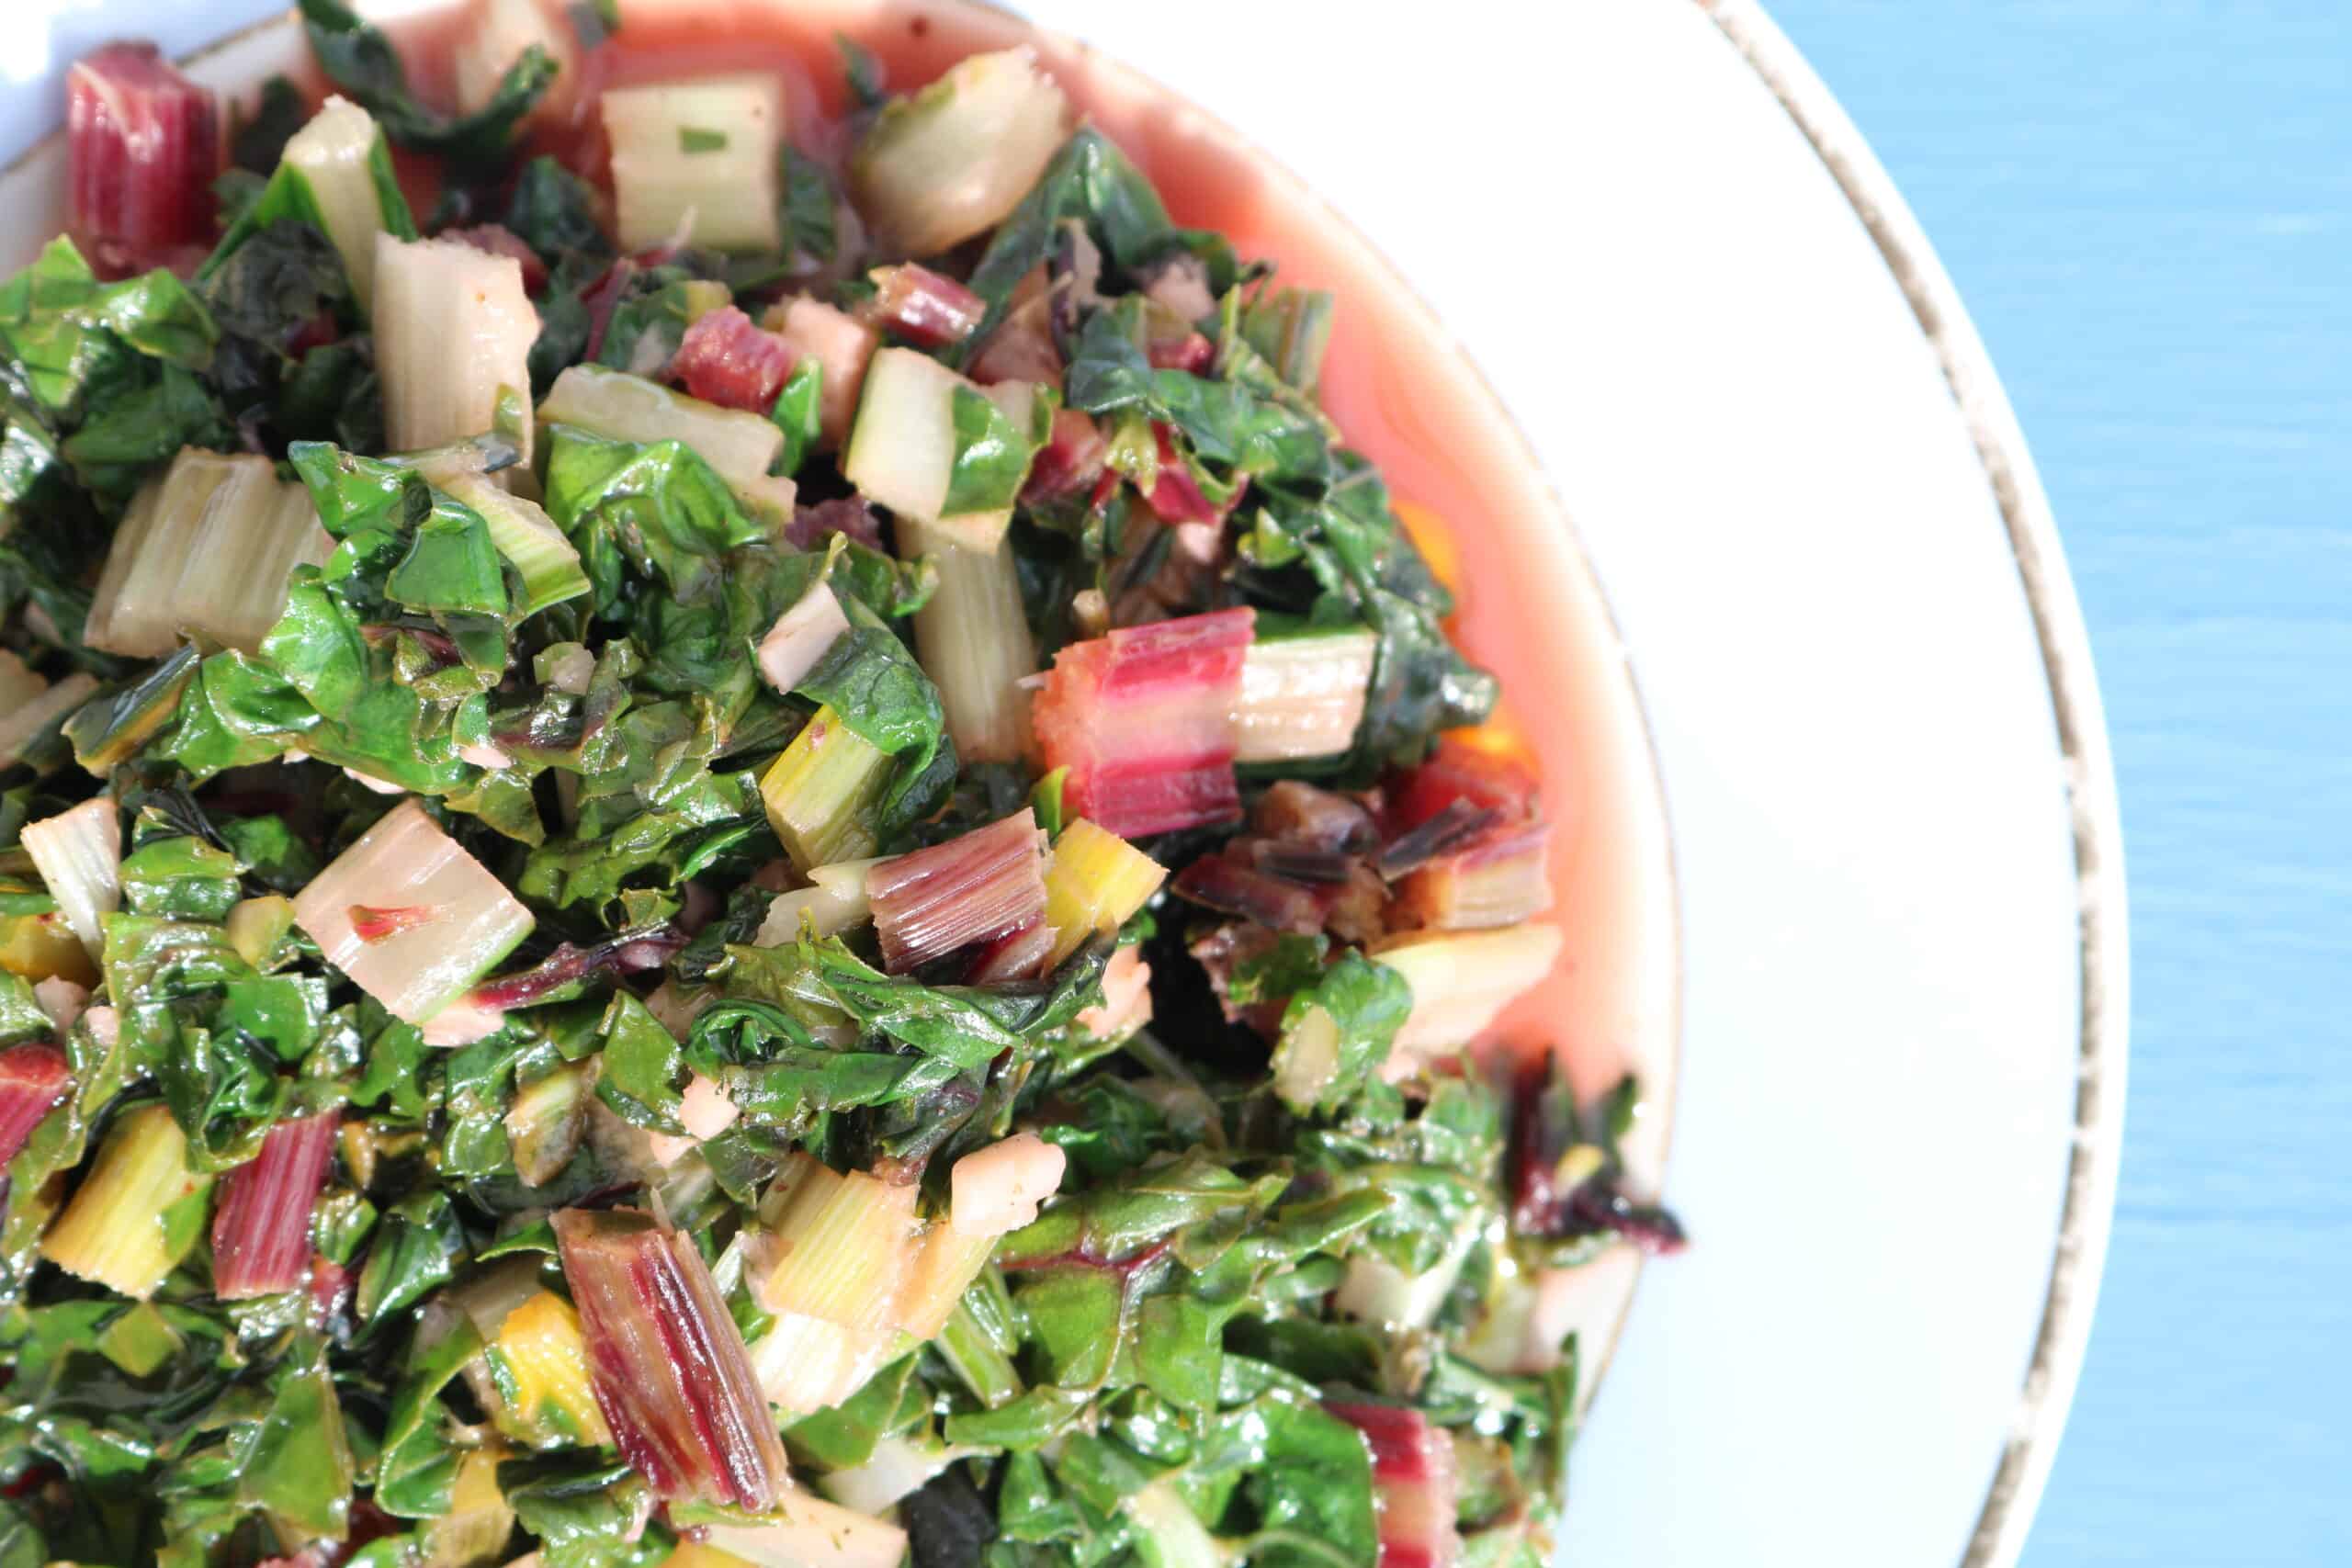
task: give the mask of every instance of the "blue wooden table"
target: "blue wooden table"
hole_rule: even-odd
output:
[[[2352,1041],[2343,988],[2352,951],[2352,8],[2338,0],[1774,0],[1773,10],[1869,137],[1937,244],[1993,352],[2048,483],[2091,626],[2120,773],[2134,931],[2134,1030],[2120,1207],[2086,1371],[2025,1563],[2030,1568],[2081,1564],[2312,1564],[2352,1562]]]

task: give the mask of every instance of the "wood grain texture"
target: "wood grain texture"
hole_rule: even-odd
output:
[[[1860,124],[1936,243],[1997,361],[2052,494],[2097,649],[2120,773],[2135,936],[2132,1064],[2120,1208],[2088,1363],[2026,1567],[2120,1563],[2314,1564],[2352,1555],[2344,1490],[2352,1464],[2352,1150],[2342,979],[2352,921],[2352,32],[2340,7],[2221,3],[1779,0],[1774,12]]]

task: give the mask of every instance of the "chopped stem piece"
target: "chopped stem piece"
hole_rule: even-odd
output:
[[[1408,937],[1383,946],[1371,956],[1404,976],[1413,993],[1413,1010],[1397,1033],[1385,1072],[1409,1072],[1419,1059],[1451,1054],[1475,1042],[1509,1005],[1549,976],[1564,943],[1564,933],[1555,925],[1528,924],[1494,931]]]
[[[878,1515],[919,1489],[966,1453],[981,1451],[948,1448],[935,1438],[922,1443],[904,1438],[889,1437],[879,1439],[866,1461],[852,1468],[828,1472],[816,1483],[830,1499],[861,1514]]]
[[[682,384],[693,395],[720,406],[763,414],[772,410],[795,366],[792,351],[778,336],[755,325],[742,310],[730,305],[700,315],[688,326],[667,368],[667,376]]]
[[[0,1169],[15,1158],[40,1122],[73,1089],[69,1064],[62,1052],[46,1043],[26,1043],[0,1050]]]
[[[529,119],[556,119],[556,98],[575,77],[579,51],[572,27],[555,23],[542,0],[481,0],[471,9],[453,41],[451,66],[458,112],[465,117],[480,114],[496,99],[506,74],[534,45],[544,51],[556,66],[555,89],[535,103]]]
[[[1018,761],[1028,749],[1030,697],[1022,683],[1037,671],[1037,652],[1022,598],[1017,562],[1010,551],[979,549],[960,542],[957,534],[902,517],[898,524],[897,548],[902,558],[928,556],[938,572],[938,589],[914,617],[916,644],[924,669],[935,681],[959,758],[972,761]]]
[[[1283,761],[1329,756],[1348,750],[1363,718],[1378,638],[1370,629],[1355,628],[1337,633],[1299,635],[1254,640],[1244,658],[1240,698],[1236,718],[1238,734],[1237,761],[1246,762]]]
[[[280,172],[272,180],[299,181],[319,224],[343,259],[356,299],[364,313],[373,302],[378,234],[388,233],[405,239],[414,238],[413,219],[394,179],[388,148],[379,127],[367,110],[339,96],[330,96],[318,113],[286,143]]]
[[[331,1111],[279,1123],[271,1129],[255,1157],[231,1171],[222,1181],[212,1229],[215,1293],[224,1301],[279,1293],[305,1281],[310,1277],[311,1213],[331,1164],[339,1124],[338,1113]]]
[[[611,1446],[614,1440],[593,1390],[581,1320],[571,1304],[551,1291],[540,1289],[504,1314],[486,1351],[519,1437],[537,1441],[551,1437],[598,1447]]]
[[[1103,1003],[1082,1010],[1075,1020],[1079,1026],[1098,1040],[1108,1042],[1122,1040],[1151,1021],[1153,1013],[1150,987],[1150,969],[1136,946],[1122,946],[1114,953],[1102,975]]]
[[[1163,1479],[1155,1481],[1125,1498],[1123,1505],[1136,1529],[1138,1555],[1148,1568],[1225,1568],[1230,1555],[1220,1546],[1175,1486]],[[1381,1568],[1391,1568],[1384,1555]]]
[[[705,1529],[707,1543],[752,1568],[899,1568],[908,1551],[907,1532],[899,1527],[804,1493],[794,1492],[781,1500],[775,1519],[756,1524],[711,1524]]]
[[[866,875],[866,892],[888,970],[902,974],[972,945],[992,942],[1037,921],[1045,913],[1046,894],[1042,874],[1044,840],[1030,808],[948,841],[879,863]]]
[[[1111,631],[1106,637],[1062,649],[1032,710],[1045,765],[1070,769],[1064,795],[1068,808],[1125,838],[1235,820],[1240,813],[1232,763],[1239,741],[1235,717],[1254,614],[1244,607]]]
[[[1022,1132],[959,1158],[951,1170],[951,1226],[960,1236],[991,1239],[1035,1221],[1041,1202],[1057,1191],[1067,1165],[1062,1148],[1044,1142],[1033,1133]]]
[[[407,799],[384,817],[307,886],[295,901],[297,924],[318,943],[323,956],[401,1019],[416,1024],[429,1021],[504,958],[533,927],[535,919],[501,882],[446,833],[413,799]],[[431,910],[430,919],[394,920],[391,930],[371,921],[365,931],[353,911]]]
[[[849,622],[831,584],[820,579],[779,616],[760,642],[755,654],[762,673],[775,690],[787,693],[800,682],[849,628]]]
[[[1488,929],[1515,925],[1550,908],[1554,894],[1548,865],[1549,823],[1536,823],[1491,830],[1463,848],[1425,863],[1404,878],[1396,890],[1397,914],[1404,922],[1441,930]]]
[[[77,707],[98,689],[95,676],[77,672],[51,684],[25,666],[14,652],[0,651],[0,669],[6,672],[8,683],[0,695],[0,770],[11,766],[21,758],[27,746],[50,726]]]
[[[89,1174],[40,1243],[41,1255],[68,1273],[142,1301],[159,1287],[202,1232],[202,1201],[213,1178],[190,1170],[186,1160],[186,1139],[167,1106],[153,1101],[121,1114],[109,1133]]]
[[[955,371],[912,348],[885,347],[875,353],[866,369],[857,413],[841,465],[842,473],[861,494],[899,514],[945,528],[957,541],[985,552],[998,549],[1042,435],[1034,400],[1024,409],[1009,408]]]
[[[860,400],[865,370],[880,341],[876,328],[831,305],[806,296],[797,296],[769,307],[761,319],[763,326],[778,335],[791,354],[795,371],[812,362],[818,368],[820,442],[827,447],[837,449],[847,437]]]
[[[800,1166],[783,1201],[775,1205],[762,1251],[774,1261],[753,1279],[754,1294],[765,1310],[820,1317],[856,1330],[878,1330],[892,1322],[900,1281],[913,1249],[915,1187],[891,1185],[864,1172],[840,1173]]]
[[[967,984],[978,986],[996,985],[1035,977],[1044,972],[1045,963],[1053,947],[1053,931],[1039,914],[1022,926],[980,946],[966,978]]]
[[[492,1441],[465,1452],[458,1461],[447,1511],[425,1523],[420,1532],[424,1561],[429,1564],[468,1564],[490,1562],[502,1549],[514,1527],[514,1514],[497,1482],[497,1465],[508,1456],[503,1445]]]
[[[552,1217],[565,1275],[577,1308],[597,1403],[622,1454],[658,1495],[672,1502],[698,1499],[764,1513],[777,1506],[789,1487],[784,1455],[741,1338],[701,1256],[689,1239],[637,1213],[563,1210]]]
[[[212,230],[214,206],[210,186],[220,170],[222,152],[217,100],[212,91],[191,81],[165,62],[154,43],[120,41],[105,44],[79,61],[69,71],[67,130],[69,223],[73,231],[96,246],[111,270],[130,271],[160,261],[172,247],[206,242]]]
[[[376,354],[384,399],[386,434],[394,451],[413,451],[444,446],[495,428],[501,394],[529,393],[528,354],[539,332],[539,320],[525,291],[520,265],[514,257],[490,254],[462,243],[444,240],[404,241],[384,232],[376,239],[374,327]],[[532,431],[526,420],[514,434],[526,466],[531,458]]]
[[[847,727],[831,706],[822,707],[768,768],[759,784],[769,819],[794,864],[802,870],[871,854],[876,846],[871,816],[890,779],[890,758]]]
[[[813,886],[781,894],[772,900],[766,916],[754,938],[754,946],[776,946],[798,940],[804,919],[818,937],[835,936],[871,919],[865,879],[878,860],[860,860],[813,868],[809,874]]]
[[[763,252],[780,249],[778,152],[785,134],[786,93],[779,75],[759,73],[611,89],[601,96],[601,117],[612,147],[611,166],[621,246],[631,252],[678,242],[729,252]]]
[[[885,252],[900,255],[935,255],[994,226],[1009,215],[1035,184],[1066,136],[1069,107],[1058,86],[1038,70],[1034,50],[1023,47],[966,58],[922,92],[892,101],[866,132],[849,163],[852,191]]]
[[[1054,845],[1046,874],[1046,918],[1055,931],[1055,942],[1045,967],[1056,968],[1082,944],[1099,936],[1114,934],[1148,901],[1167,878],[1167,870],[1123,839],[1083,818],[1069,823]]]
[[[738,1118],[740,1111],[719,1081],[697,1071],[691,1076],[683,1092],[677,1118],[686,1130],[684,1135],[654,1134],[649,1137],[655,1157],[666,1168],[673,1165],[699,1145],[721,1135]]]
[[[1348,1258],[1347,1270],[1331,1303],[1340,1311],[1361,1321],[1405,1328],[1427,1329],[1442,1307],[1480,1234],[1476,1226],[1463,1224],[1435,1265],[1419,1274],[1408,1274],[1374,1251],[1357,1251]]]
[[[806,1415],[841,1404],[865,1383],[899,1340],[896,1329],[854,1329],[805,1314],[777,1313],[767,1331],[750,1347],[750,1356],[763,1393],[772,1404],[787,1414]]]
[[[274,966],[272,959],[293,925],[294,916],[292,901],[280,895],[269,894],[241,900],[232,908],[224,922],[225,934],[232,949],[253,968],[265,971]]]
[[[518,1176],[529,1186],[543,1185],[559,1174],[576,1152],[588,1127],[592,1062],[562,1064],[519,1087],[503,1120]],[[462,1002],[447,1009],[433,1021],[436,1024],[466,1006]]]
[[[912,262],[876,269],[868,276],[877,290],[866,308],[873,319],[903,339],[929,351],[961,342],[978,327],[986,313],[986,301],[961,283]]]
[[[948,1224],[933,1224],[921,1238],[895,1311],[902,1331],[921,1340],[938,1337],[993,1254],[999,1236],[967,1235]]]
[[[1462,1542],[1456,1530],[1457,1481],[1452,1438],[1419,1410],[1398,1406],[1326,1401],[1326,1411],[1363,1431],[1371,1451],[1375,1489],[1379,1495],[1380,1568],[1449,1568],[1460,1558]]]
[[[73,931],[93,959],[100,955],[104,944],[103,919],[120,908],[121,829],[119,812],[111,795],[100,795],[57,816],[24,826],[19,840]]]
[[[298,563],[323,563],[334,549],[302,484],[280,481],[268,457],[183,449],[164,477],[141,491],[114,537],[84,632],[90,646],[142,659],[163,656],[179,645],[183,628],[196,628],[224,644],[251,652],[278,618],[285,606],[288,575]]]

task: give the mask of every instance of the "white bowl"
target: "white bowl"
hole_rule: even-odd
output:
[[[1623,1061],[1645,1066],[1666,1100],[1677,1041],[1676,905],[1627,657],[1646,697],[1679,869],[1681,1078],[1670,1197],[1695,1232],[1693,1251],[1651,1271],[1577,1452],[1566,1555],[1629,1564],[1992,1565],[2015,1559],[2064,1424],[2099,1275],[2120,1141],[2126,987],[2120,857],[2106,741],[2082,624],[2032,463],[1966,313],[1894,190],[1826,92],[1750,0],[1593,0],[1527,14],[1503,4],[1442,35],[1365,27],[1379,12],[1198,0],[1182,11],[1035,0],[1027,12],[1136,61],[1284,157],[1407,267],[1435,318],[1289,174],[1256,160],[1241,174],[1287,266],[1343,288],[1337,412],[1411,494],[1452,463],[1513,554],[1474,560],[1462,633],[1491,657],[1498,620],[1534,629],[1512,667],[1514,703],[1544,738],[1555,806],[1577,813],[1560,868],[1581,941],[1552,1010],[1593,1078]],[[187,51],[269,10],[253,0],[191,12],[147,0],[33,0],[47,33],[6,67],[24,85],[0,103],[0,157],[55,123],[62,66],[99,37],[145,32]],[[1048,39],[1053,62],[1188,207],[1184,163],[1252,156],[1233,133],[1102,56]],[[1014,25],[954,0],[762,0],[855,29],[933,18],[941,50]],[[19,253],[52,226],[58,161],[52,149],[0,177],[0,208]],[[239,85],[300,56],[298,34],[281,21],[207,54],[200,74]],[[1566,502],[1572,536],[1524,447],[1435,319],[1471,345]],[[1422,346],[1411,381],[1348,377],[1373,333]],[[1592,1337],[1608,1340],[1632,1270],[1594,1277]],[[1424,402],[1451,410],[1436,439],[1412,423]],[[1664,1157],[1664,1116],[1644,1128],[1645,1168]]]

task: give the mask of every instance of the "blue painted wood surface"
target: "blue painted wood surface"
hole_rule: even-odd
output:
[[[2343,987],[2352,953],[2352,6],[2180,0],[1774,0],[1774,13],[1851,113],[1922,220],[1988,343],[2046,479],[2090,624],[2119,762],[2132,902],[2135,1012],[2120,1212],[2086,1373],[2025,1564],[2314,1564],[2352,1562],[2352,1043]]]

